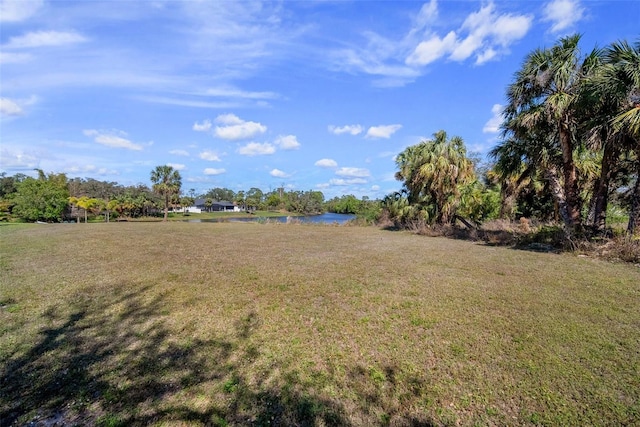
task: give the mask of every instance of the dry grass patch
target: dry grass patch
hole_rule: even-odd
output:
[[[618,265],[571,256],[522,251],[371,228],[267,224],[120,223],[31,226],[1,226],[0,291],[0,425],[54,422],[108,425],[530,425],[630,424],[640,419],[640,378],[640,270],[630,265]]]

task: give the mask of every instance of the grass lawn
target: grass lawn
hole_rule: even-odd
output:
[[[243,211],[241,212],[214,212],[192,213],[169,213],[168,220],[171,221],[207,220],[219,220],[243,218],[267,218],[287,216],[299,216],[300,214],[281,211],[255,211],[251,214]],[[145,217],[137,219],[129,219],[129,221],[140,221],[144,222],[153,221],[162,221],[162,216],[157,217]]]
[[[630,264],[616,264],[565,254],[538,253],[364,227],[238,223],[169,223],[0,225],[0,425],[100,425],[104,426],[269,425],[431,426],[446,425],[638,425],[640,421],[640,269]]]

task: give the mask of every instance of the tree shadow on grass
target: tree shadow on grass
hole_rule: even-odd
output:
[[[347,371],[347,383],[349,388],[358,398],[359,406],[357,410],[361,417],[371,421],[375,420],[379,426],[430,427],[440,425],[431,418],[422,413],[408,411],[402,403],[420,401],[423,394],[427,390],[425,379],[410,375],[393,365],[386,365],[381,367],[370,366],[366,368],[362,366],[354,366]]]
[[[40,331],[38,341],[24,354],[10,356],[0,369],[0,426],[23,425],[42,426],[65,425],[142,426],[156,423],[179,422],[200,425],[350,425],[342,405],[320,397],[312,390],[300,390],[282,385],[269,386],[255,382],[249,375],[251,360],[255,359],[260,350],[251,341],[252,334],[261,324],[256,312],[250,312],[236,322],[235,332],[224,337],[208,339],[191,339],[175,336],[169,326],[171,319],[168,313],[163,314],[163,297],[148,300],[143,289],[113,297],[99,297],[76,303],[70,314],[60,315],[60,309],[52,307],[43,315],[54,326]]]
[[[386,231],[409,231],[419,235],[430,237],[443,237],[455,240],[462,240],[490,246],[504,247],[516,250],[535,252],[560,253],[570,248],[561,229],[557,227],[544,227],[540,230],[527,233],[498,229],[478,229],[447,225],[443,226],[431,226],[422,225],[413,227],[405,228],[393,226],[388,226],[381,228]]]
[[[417,400],[425,385],[418,380],[404,377],[397,383],[398,369],[384,366],[378,370],[356,366],[348,368],[343,384],[355,398],[348,402],[326,397],[321,384],[300,380],[298,372],[283,366],[272,366],[272,373],[256,368],[256,361],[264,360],[255,332],[264,326],[257,312],[249,311],[233,323],[232,332],[207,339],[191,338],[189,332],[175,327],[162,295],[152,297],[150,286],[123,293],[117,290],[133,287],[122,286],[109,295],[92,295],[88,288],[84,299],[80,296],[69,307],[51,306],[42,316],[49,326],[41,330],[37,339],[26,352],[16,351],[5,358],[0,369],[0,425],[57,426],[62,425],[135,426],[172,423],[213,426],[237,425],[324,426],[375,425],[414,426],[436,425],[422,417],[404,413],[398,402]],[[324,384],[337,385],[335,373],[329,372]]]

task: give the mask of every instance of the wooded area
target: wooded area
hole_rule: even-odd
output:
[[[435,133],[432,139],[406,149],[395,159],[399,170],[395,177],[403,182],[403,190],[386,197],[384,204],[388,216],[399,225],[420,221],[430,224],[448,224],[458,215],[478,221],[494,218],[515,219],[525,217],[542,221],[560,221],[568,239],[607,235],[607,214],[613,211],[627,213],[627,234],[634,235],[640,220],[640,187],[638,178],[640,171],[640,40],[634,45],[621,41],[583,55],[579,47],[580,35],[561,38],[552,48],[534,50],[526,58],[507,89],[507,104],[503,112],[502,139],[490,153],[493,163],[484,169],[474,168],[461,137],[448,138],[445,131]]]

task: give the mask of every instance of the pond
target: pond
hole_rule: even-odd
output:
[[[287,222],[288,217],[290,221],[299,221],[305,223],[326,223],[331,224],[336,223],[341,225],[356,218],[356,216],[351,214],[326,213],[319,215],[297,216],[286,217],[288,216],[272,217],[257,217],[253,216],[249,217],[231,218],[198,219],[189,219],[184,221],[189,222],[256,222],[269,220],[270,221],[276,221],[284,223]]]

